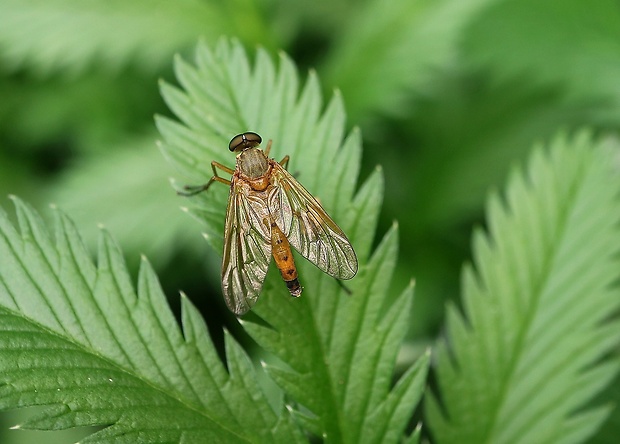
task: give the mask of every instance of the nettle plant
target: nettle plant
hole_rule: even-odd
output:
[[[290,298],[275,269],[270,271],[253,315],[242,321],[243,328],[273,359],[258,370],[240,345],[226,332],[224,363],[218,354],[201,316],[186,296],[181,296],[181,326],[177,323],[147,258],[143,258],[136,286],[129,275],[119,246],[102,228],[96,264],[92,261],[73,223],[57,208],[50,228],[30,206],[14,196],[17,228],[4,211],[0,215],[0,408],[6,410],[39,405],[40,409],[17,428],[53,430],[99,425],[82,443],[144,442],[149,443],[261,442],[416,443],[426,438],[439,443],[583,443],[601,426],[612,407],[591,402],[616,376],[619,362],[609,357],[620,338],[620,325],[613,316],[620,306],[617,286],[620,207],[618,203],[619,181],[614,169],[614,147],[595,141],[587,131],[557,136],[547,147],[537,146],[525,168],[513,171],[504,194],[492,194],[487,204],[487,229],[476,231],[473,242],[474,261],[463,269],[462,307],[448,306],[445,333],[432,352],[423,353],[396,376],[395,361],[408,329],[413,300],[413,284],[394,295],[390,285],[398,250],[398,228],[395,224],[372,249],[383,192],[383,172],[379,167],[357,187],[362,141],[357,129],[346,135],[343,102],[338,92],[324,108],[317,77],[311,71],[302,87],[294,64],[282,53],[277,66],[259,49],[252,64],[239,43],[223,39],[215,48],[199,44],[193,65],[178,57],[174,65],[181,88],[162,82],[161,93],[180,121],[158,116],[162,152],[190,183],[204,183],[211,175],[211,160],[234,166],[234,158],[226,148],[231,136],[250,129],[274,141],[270,157],[290,156],[290,167],[342,227],[356,249],[360,267],[358,275],[347,284],[350,296],[335,280],[301,259],[297,262],[306,291],[299,299]],[[221,249],[228,187],[214,186],[187,201],[188,211],[203,223],[205,238],[219,253]],[[277,396],[266,396],[263,372],[280,388]],[[433,387],[426,382],[432,355]],[[425,408],[417,408],[425,393]]]

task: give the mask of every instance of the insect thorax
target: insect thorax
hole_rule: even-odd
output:
[[[241,173],[251,179],[259,178],[267,173],[269,169],[269,162],[263,151],[257,148],[250,148],[241,152],[237,157],[237,168]]]

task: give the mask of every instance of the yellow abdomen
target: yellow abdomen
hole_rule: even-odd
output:
[[[303,292],[298,280],[298,275],[289,242],[284,234],[273,221],[271,224],[271,234],[272,254],[283,279],[284,280],[291,295],[297,298]]]

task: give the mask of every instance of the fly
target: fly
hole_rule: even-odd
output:
[[[229,150],[236,153],[236,169],[232,169],[215,161],[211,162],[213,177],[204,185],[184,187],[183,195],[190,196],[206,190],[216,181],[231,186],[225,222],[222,270],[222,290],[227,306],[237,315],[242,315],[252,308],[259,296],[272,256],[292,297],[300,296],[302,291],[291,249],[291,245],[304,257],[323,271],[337,279],[346,280],[356,276],[358,265],[356,255],[347,237],[310,193],[286,170],[289,160],[288,154],[279,163],[268,157],[271,146],[271,139],[264,151],[259,148],[262,139],[257,133],[246,132],[232,138],[229,144]],[[232,175],[230,180],[218,176],[218,169]]]

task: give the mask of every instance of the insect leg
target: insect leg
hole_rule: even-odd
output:
[[[289,155],[287,155],[278,163],[286,169],[288,169],[288,164],[290,159]]]
[[[278,163],[282,166],[286,169],[287,169],[290,158],[289,155],[287,155]],[[267,144],[267,146],[265,150],[265,155],[268,157],[272,144],[272,140],[270,139]]]
[[[186,191],[177,191],[177,194],[185,196],[192,196],[208,189],[211,184],[216,181],[230,186],[230,180],[225,179],[219,176],[216,168],[218,168],[229,174],[234,174],[234,170],[218,162],[212,160],[211,164],[214,175],[211,178],[207,183],[202,185],[192,186],[187,185],[182,188]]]
[[[272,144],[272,140],[270,139],[267,144],[267,146],[265,150],[265,155],[268,157]]]
[[[353,293],[340,279],[334,278],[342,290],[348,295],[352,295]]]

